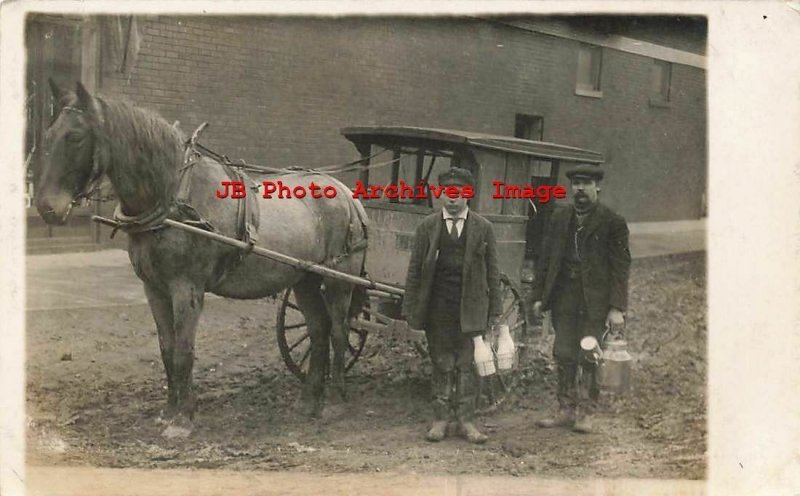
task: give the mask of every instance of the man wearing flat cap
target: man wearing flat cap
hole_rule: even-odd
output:
[[[425,218],[416,230],[413,250],[408,268],[403,305],[403,314],[412,328],[425,329],[432,366],[432,391],[435,420],[425,438],[431,442],[441,441],[446,435],[449,421],[457,420],[460,434],[472,443],[484,443],[488,438],[478,430],[473,422],[475,403],[475,379],[473,338],[486,332],[502,312],[498,263],[495,237],[491,223],[468,208],[467,199],[460,196],[452,199],[442,192],[443,207]],[[439,186],[458,186],[473,185],[473,179],[469,170],[453,167],[439,175]]]
[[[556,208],[551,217],[545,234],[542,255],[537,262],[536,278],[533,290],[534,312],[539,316],[543,310],[550,310],[555,331],[554,356],[556,362],[558,387],[557,394],[559,411],[555,416],[537,421],[539,427],[566,427],[578,432],[592,432],[592,415],[595,411],[599,394],[594,364],[581,360],[580,341],[584,336],[594,336],[600,344],[607,329],[614,333],[621,333],[624,327],[624,313],[627,309],[629,268],[631,259],[628,243],[629,232],[625,219],[598,201],[599,184],[603,177],[603,170],[598,166],[582,164],[574,167],[565,174],[570,181],[573,200],[571,205]]]

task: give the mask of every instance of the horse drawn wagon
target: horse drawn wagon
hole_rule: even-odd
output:
[[[79,83],[74,94],[53,86],[54,98],[59,102],[58,115],[45,137],[46,152],[41,158],[37,208],[48,223],[64,222],[76,200],[91,195],[102,176],[110,179],[120,203],[113,219],[94,218],[99,222],[125,230],[129,235],[129,256],[136,272],[143,283],[159,333],[159,342],[168,380],[168,414],[190,427],[196,403],[191,380],[195,329],[206,291],[232,298],[255,298],[280,294],[276,329],[278,346],[289,371],[305,381],[304,396],[312,414],[321,412],[325,375],[344,398],[344,372],[358,360],[369,334],[393,332],[419,339],[421,331],[409,329],[399,314],[414,228],[435,206],[431,195],[361,197],[361,203],[352,199],[367,184],[423,186],[449,167],[468,168],[477,180],[470,207],[490,220],[495,226],[502,277],[504,311],[502,317],[523,351],[527,340],[527,312],[520,288],[520,273],[529,240],[532,198],[498,194],[498,183],[556,186],[564,162],[601,163],[602,157],[594,152],[553,144],[485,134],[412,127],[348,127],[341,131],[361,155],[347,167],[359,176],[350,186],[316,169],[276,169],[232,162],[197,143],[198,131],[187,141],[161,117],[126,104],[90,95]],[[278,179],[291,185],[310,178],[340,194],[329,202],[251,200],[222,202],[212,197],[222,181],[237,179],[256,192],[259,184],[248,179],[245,170],[257,179]],[[352,288],[358,287],[366,298],[355,298]],[[390,154],[392,158],[376,164],[377,157]]]

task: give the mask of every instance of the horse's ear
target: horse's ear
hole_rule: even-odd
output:
[[[49,77],[48,80],[49,85],[53,96],[56,101],[60,101],[61,99],[65,97],[67,92],[62,89],[58,85],[53,79]]]
[[[68,102],[69,93],[65,90],[60,87],[52,78],[48,78],[48,82],[50,87],[54,102],[54,115],[57,115],[61,110]]]
[[[78,101],[78,105],[81,109],[89,111],[93,111],[95,107],[95,102],[93,97],[89,93],[79,80],[76,85],[76,93]]]

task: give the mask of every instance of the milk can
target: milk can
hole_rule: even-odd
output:
[[[606,341],[604,348],[602,359],[597,370],[597,380],[602,390],[610,393],[621,394],[629,390],[631,377],[632,358],[627,349],[627,342],[623,340]]]

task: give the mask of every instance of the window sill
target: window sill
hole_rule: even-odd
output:
[[[582,89],[577,87],[575,90],[575,95],[580,96],[595,98],[602,98],[603,94],[602,91]]]
[[[651,107],[666,108],[670,108],[671,106],[671,102],[667,100],[650,98],[649,100],[649,104]]]

